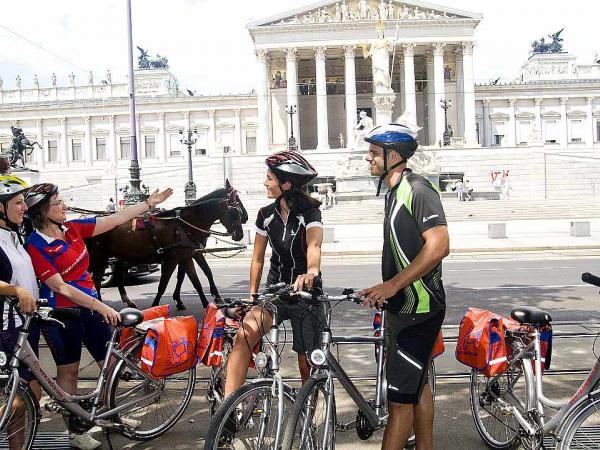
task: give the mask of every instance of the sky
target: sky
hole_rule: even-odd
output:
[[[257,70],[252,41],[246,28],[248,22],[314,3],[308,0],[132,0],[134,44],[148,49],[151,55],[159,53],[169,58],[170,70],[179,80],[181,89],[190,89],[199,94],[247,93],[255,87]],[[41,87],[50,85],[51,74],[56,73],[59,85],[68,85],[68,74],[75,72],[77,84],[87,84],[89,70],[93,70],[96,81],[103,79],[107,69],[111,70],[113,82],[125,82],[127,73],[126,0],[19,0],[19,21],[11,14],[0,15],[0,74],[5,89],[15,89],[17,74],[23,81],[23,88],[32,87],[34,73],[38,76]],[[564,49],[577,56],[580,64],[590,64],[594,51],[600,51],[600,34],[596,23],[600,14],[600,2],[587,0],[440,0],[431,3],[483,14],[483,18],[476,30],[476,43],[474,59],[475,82],[487,82],[500,77],[504,82],[516,78],[519,68],[527,59],[531,41],[564,28]]]

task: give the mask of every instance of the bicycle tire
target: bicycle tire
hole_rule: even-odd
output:
[[[562,437],[559,440],[557,448],[560,450],[579,449],[600,449],[600,397],[592,398],[593,398],[582,404],[565,419],[564,431],[560,433]]]
[[[516,407],[525,415],[523,399],[527,399],[527,385],[520,361],[511,367],[493,382],[477,370],[472,368],[469,389],[472,415],[479,435],[488,447],[494,449],[507,449],[514,448],[520,444],[520,426],[514,415],[508,411],[502,402],[509,404]]]
[[[273,393],[273,380],[267,379],[245,384],[230,395],[218,409],[210,423],[205,440],[204,450],[215,450],[224,448],[233,449],[279,450],[272,448],[276,430],[270,430],[268,436],[262,427],[257,431],[263,431],[262,436],[258,436],[254,429],[254,419],[257,418],[268,421],[269,417],[274,419],[270,424],[276,424],[277,411],[272,409],[266,412],[263,407],[266,401],[267,408],[277,404],[277,398]],[[284,383],[284,411],[290,409],[295,400],[294,390]],[[282,439],[285,426],[285,414],[281,432]],[[228,446],[223,446],[226,441]],[[232,415],[235,421],[231,421]]]
[[[115,408],[124,402],[132,400],[131,396],[138,392],[145,396],[153,389],[157,391],[156,397],[145,400],[119,412],[117,420],[140,422],[139,426],[126,428],[120,432],[129,438],[142,441],[153,439],[163,434],[175,424],[185,411],[192,398],[196,379],[196,367],[191,368],[187,371],[157,380],[146,378],[139,362],[139,347],[143,344],[143,339],[136,345],[132,346],[128,353],[129,359],[137,365],[135,370],[128,366],[123,360],[119,360],[115,367],[108,389],[108,409]]]
[[[17,440],[17,445],[22,440],[23,444],[19,447],[23,450],[28,450],[32,448],[40,420],[39,404],[28,384],[23,381],[18,381],[19,383],[11,412],[11,416],[7,421],[4,427],[0,432],[0,448],[9,448],[10,444]],[[4,413],[8,397],[8,391],[10,388],[9,380],[13,377],[0,381],[0,411]],[[14,423],[19,423],[24,424],[17,429],[11,429]],[[15,408],[15,403],[20,403],[24,407],[20,408]],[[25,430],[22,436],[21,435],[21,430]]]
[[[285,428],[282,446],[282,450],[300,449],[305,450],[335,450],[336,413],[335,396],[333,398],[331,412],[328,420],[326,416],[328,396],[333,395],[327,385],[327,377],[309,378],[298,393],[290,417]],[[328,435],[324,436],[327,429],[329,431]],[[306,434],[309,427],[310,435]]]

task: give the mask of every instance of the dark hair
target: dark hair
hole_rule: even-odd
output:
[[[33,213],[29,215],[33,228],[38,229],[38,230],[44,228],[47,222],[48,222],[47,215],[51,198],[50,197],[35,205]]]
[[[290,190],[284,191],[282,197],[286,200],[291,211],[298,213],[304,213],[312,209],[320,207],[322,203],[318,200],[314,198],[304,191],[293,186]]]

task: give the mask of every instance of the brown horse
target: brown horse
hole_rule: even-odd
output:
[[[100,295],[100,282],[111,256],[119,261],[115,270],[116,280],[122,300],[129,305],[134,305],[128,298],[123,286],[122,268],[125,264],[162,263],[160,280],[156,296],[153,304],[157,304],[164,293],[169,280],[176,266],[180,263],[184,263],[185,271],[199,295],[204,306],[208,304],[194,266],[192,258],[200,247],[199,242],[208,238],[210,228],[218,219],[236,242],[243,238],[242,215],[235,190],[231,189],[227,198],[214,198],[197,204],[156,213],[146,217],[144,227],[134,230],[131,223],[125,223],[108,232],[88,240],[87,244],[90,255],[90,271]],[[176,300],[178,309],[186,309],[181,300]]]

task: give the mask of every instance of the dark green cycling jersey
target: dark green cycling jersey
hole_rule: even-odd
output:
[[[421,234],[430,228],[447,224],[439,192],[428,180],[408,169],[403,172],[400,182],[389,191],[386,196],[382,266],[382,279],[387,282],[410,264],[419,253],[425,242]],[[400,291],[388,300],[388,310],[402,314],[411,315],[436,311],[445,309],[445,294],[442,281],[442,270],[441,263],[430,272]]]

